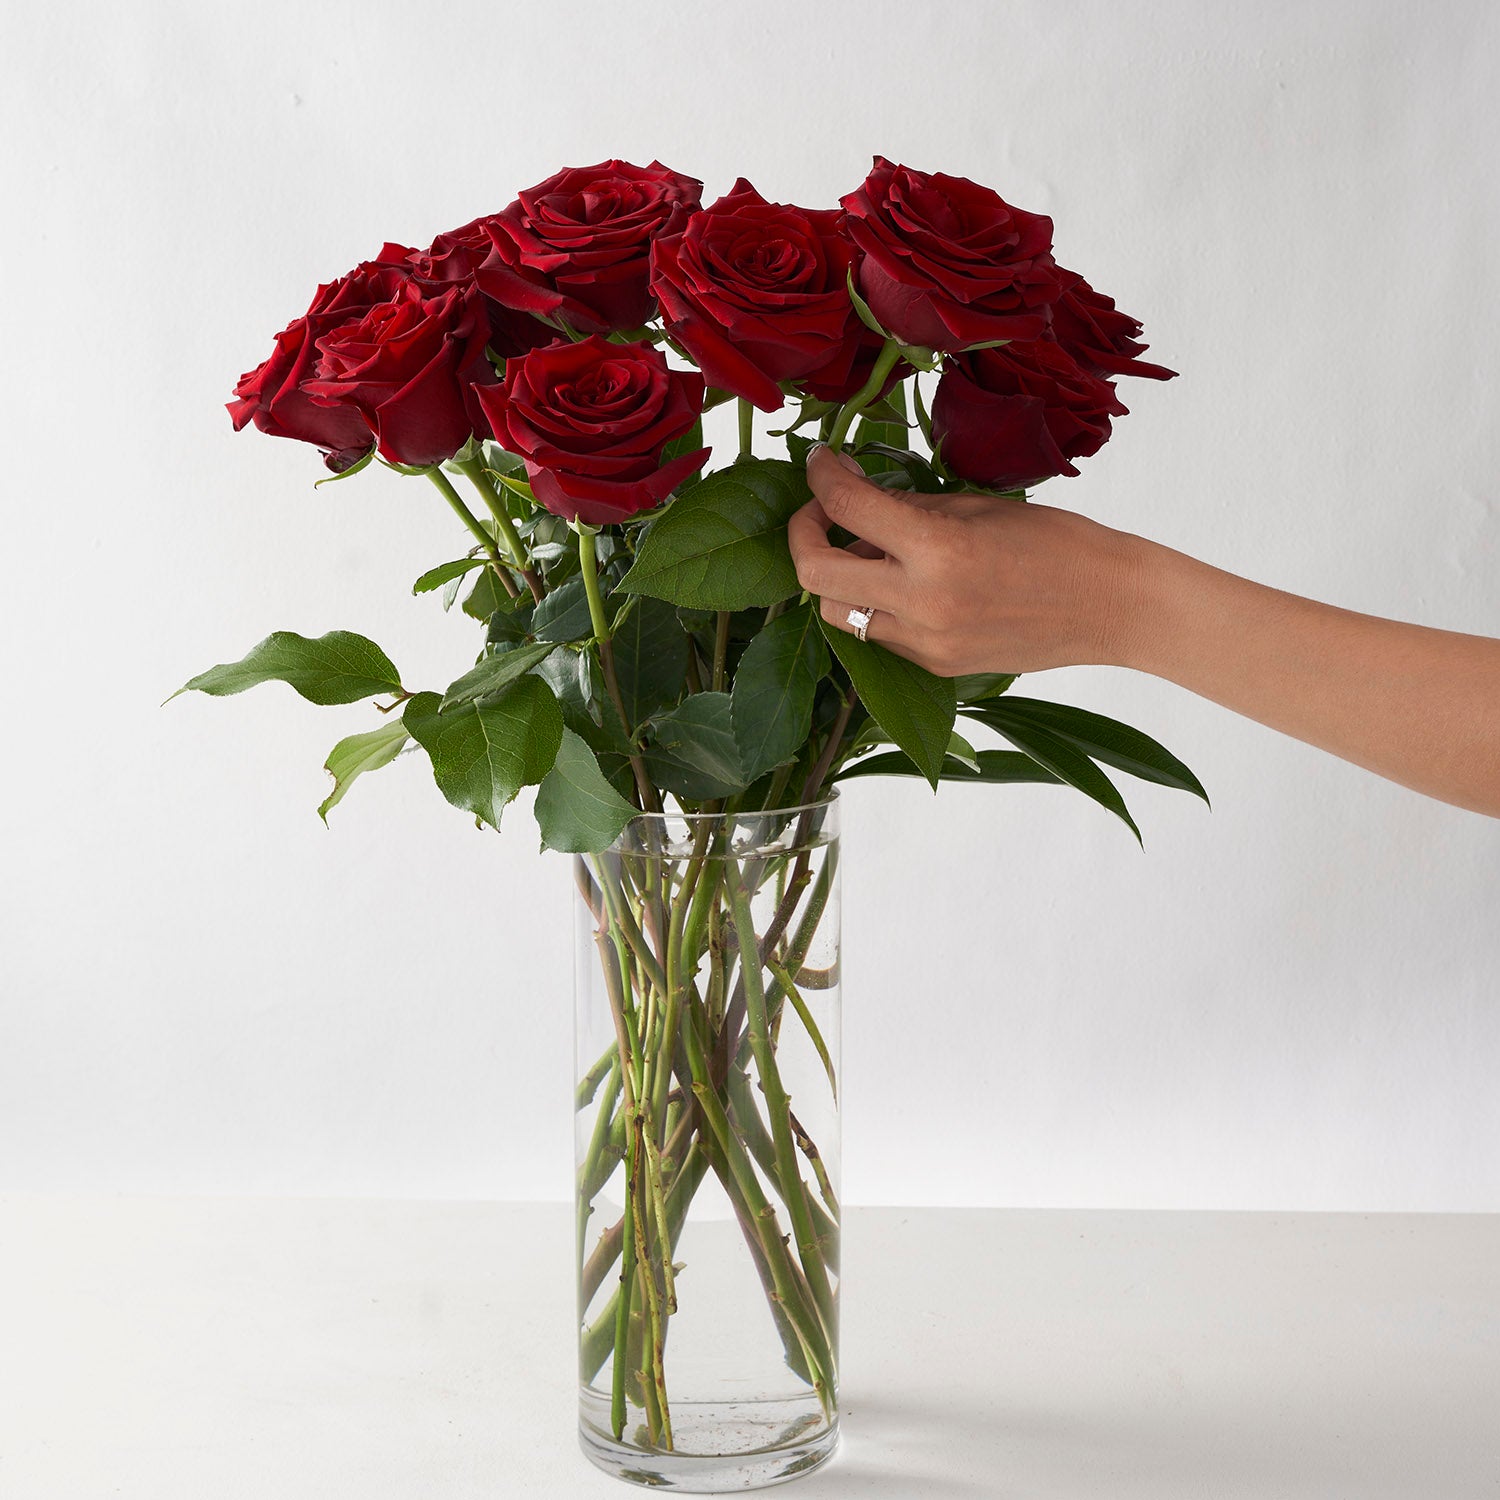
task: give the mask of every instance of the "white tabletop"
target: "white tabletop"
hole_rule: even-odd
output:
[[[850,1211],[845,1242],[843,1449],[830,1466],[782,1491],[812,1500],[840,1497],[1089,1497],[1462,1500],[1500,1496],[1500,1217],[868,1209]],[[565,1206],[337,1200],[0,1197],[0,1497],[19,1500],[473,1500],[623,1497],[628,1488],[592,1470],[575,1447],[570,1216]]]

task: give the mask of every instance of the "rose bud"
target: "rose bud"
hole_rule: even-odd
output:
[[[932,400],[932,439],[944,465],[958,477],[988,489],[1003,490],[1023,487],[1053,476],[1078,474],[1071,460],[1094,454],[1111,435],[1111,417],[1127,414],[1110,383],[1078,365],[1063,347],[1052,340],[1039,340],[974,351],[948,362]]]
[[[373,306],[388,301],[409,278],[408,248],[387,244],[375,261],[362,263],[346,275],[319,287],[307,312],[277,335],[275,350],[265,362],[240,378],[228,407],[236,432],[251,422],[262,432],[310,443],[323,450],[327,466],[340,473],[368,450],[375,434],[359,408],[344,404],[330,405],[314,401],[306,391],[307,382],[315,378],[319,354],[315,341],[346,322],[357,321]]]
[[[880,325],[903,343],[949,352],[996,339],[1036,339],[1048,328],[1049,306],[1062,287],[1052,255],[1052,220],[1010,206],[992,190],[962,178],[918,172],[877,157],[873,169],[860,189],[840,199],[847,214],[844,230],[863,255],[857,274],[858,289]]]
[[[702,184],[654,162],[647,169],[613,160],[592,167],[567,169],[521,194],[515,202],[483,224],[494,251],[475,274],[480,290],[507,308],[564,324],[576,331],[600,333],[641,327],[656,309],[648,286],[650,246],[656,236],[674,233],[701,202]]]
[[[381,456],[389,461],[414,466],[440,463],[452,457],[476,430],[484,434],[483,418],[472,400],[475,384],[496,380],[485,354],[488,328],[475,287],[458,285],[431,296],[416,281],[407,281],[392,299],[372,307],[360,320],[337,327],[317,340],[320,353],[317,378],[306,382],[305,389],[314,400],[357,411],[375,434]]]
[[[503,385],[482,386],[476,394],[497,440],[508,451],[522,456],[536,500],[553,514],[597,525],[616,522],[661,503],[680,483],[703,466],[711,450],[704,447],[664,462],[664,448],[690,431],[701,415],[706,384],[700,372],[671,370],[663,354],[647,343],[616,344],[596,335],[577,343],[560,343],[508,362]]]
[[[869,337],[846,292],[852,249],[839,233],[840,210],[811,210],[768,202],[742,177],[725,197],[689,217],[679,234],[658,237],[652,247],[652,287],[670,332],[699,365],[709,383],[773,412],[785,402],[780,383],[814,377],[827,387],[847,382],[861,346]]]

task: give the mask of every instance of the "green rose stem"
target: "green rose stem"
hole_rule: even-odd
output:
[[[600,656],[600,662],[608,693],[627,740],[633,733],[633,728],[626,713],[614,662],[610,628],[606,618],[598,577],[596,540],[597,530],[584,523],[574,522],[574,528],[578,536],[580,564],[592,625]],[[660,812],[660,804],[641,756],[632,748],[629,758],[640,804],[645,812]]]
[[[748,895],[733,861],[725,861],[725,880],[741,957],[741,970],[747,1002],[749,1037],[770,1122],[782,1198],[791,1221],[804,1273],[831,1345],[836,1325],[833,1295],[801,1178],[788,1117],[790,1107],[775,1056],[763,982],[763,964]]]
[[[751,402],[741,396],[738,401],[739,458],[744,459],[753,457],[753,419],[754,409]]]
[[[544,594],[539,579],[528,565],[526,553],[496,486],[480,460],[470,459],[458,463],[457,467],[468,477],[483,499],[510,554],[513,563],[532,595],[534,601],[539,602]]]
[[[451,483],[438,467],[434,466],[425,471],[463,523],[479,543],[489,560],[495,576],[510,597],[516,598],[518,590],[493,539],[473,514]]]
[[[888,338],[876,359],[868,380],[842,407],[829,430],[826,440],[828,446],[836,451],[840,450],[855,417],[877,398],[887,379],[900,357],[902,347],[896,340]]]
[[[717,614],[715,647],[712,674],[712,691],[722,692],[726,689],[727,660],[731,615],[729,611],[721,611]]]

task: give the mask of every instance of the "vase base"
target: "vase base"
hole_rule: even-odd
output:
[[[695,1494],[723,1494],[763,1488],[791,1481],[825,1464],[839,1444],[837,1418],[829,1424],[814,1403],[812,1415],[800,1400],[726,1404],[686,1403],[674,1405],[674,1420],[678,1429],[678,1452],[649,1451],[614,1439],[585,1418],[579,1426],[580,1447],[595,1466],[621,1480],[646,1487]]]

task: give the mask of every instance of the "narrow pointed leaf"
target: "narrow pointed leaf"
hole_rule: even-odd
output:
[[[1028,756],[1016,751],[981,750],[976,752],[977,770],[950,756],[945,759],[940,776],[941,781],[1001,784],[1061,784],[1061,779]],[[845,766],[833,779],[841,781],[863,776],[897,775],[902,776],[926,776],[910,758],[898,751],[873,755]]]
[[[261,641],[239,662],[217,665],[191,679],[174,696],[192,690],[216,696],[232,695],[268,681],[284,681],[307,700],[320,705],[349,703],[383,693],[400,691],[399,673],[377,644],[352,632],[334,631],[313,639],[291,632],[276,632]]]
[[[615,790],[603,773],[593,751],[582,738],[565,727],[553,766],[541,783],[534,803],[544,848],[573,853],[596,852],[608,847],[638,810]]]
[[[334,788],[318,808],[318,814],[326,824],[328,812],[341,801],[353,781],[366,772],[378,769],[388,764],[398,755],[409,739],[409,734],[403,721],[399,719],[370,731],[346,737],[334,746],[325,763],[325,769],[334,776]]]
[[[955,721],[957,701],[953,680],[936,676],[872,642],[860,642],[852,635],[818,618],[826,640],[848,674],[866,708],[890,739],[919,766],[930,783],[936,788]]]
[[[1018,749],[1052,772],[1060,779],[1092,799],[1121,819],[1141,843],[1140,832],[1116,787],[1099,767],[1071,742],[1049,731],[1033,725],[1002,722],[999,716],[986,714],[983,721]]]
[[[1075,707],[1035,699],[1007,696],[1001,703],[985,704],[973,716],[999,730],[1002,720],[1013,725],[1034,725],[1064,738],[1092,758],[1144,780],[1194,794],[1208,803],[1208,796],[1195,774],[1166,748],[1141,731],[1119,721]]]

